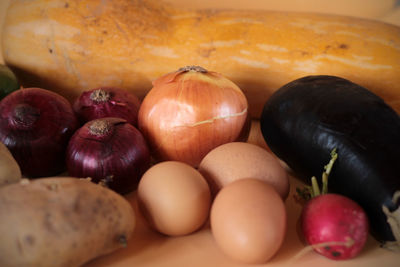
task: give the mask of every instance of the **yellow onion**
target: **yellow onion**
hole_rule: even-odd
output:
[[[210,71],[198,66],[188,66],[162,76],[153,82],[153,87],[143,100],[139,112],[138,119],[139,129],[148,141],[153,154],[157,160],[173,160],[185,162],[196,168],[204,156],[215,147],[232,141],[245,140],[249,132],[250,122],[248,114],[248,103],[246,97],[238,86],[228,79],[218,73]]]

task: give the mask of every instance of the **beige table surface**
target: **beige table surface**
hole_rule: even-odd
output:
[[[127,197],[135,208],[138,219],[136,228],[128,247],[94,260],[85,266],[89,267],[106,266],[115,267],[130,266],[175,267],[186,266],[190,267],[227,266],[258,266],[281,267],[285,266],[324,267],[338,266],[349,267],[400,267],[400,254],[395,254],[380,248],[378,243],[370,236],[363,252],[355,259],[340,262],[329,260],[312,252],[294,260],[295,256],[305,247],[300,240],[296,231],[296,225],[301,209],[293,200],[294,189],[301,184],[295,179],[291,177],[291,192],[286,202],[288,217],[288,231],[283,245],[275,257],[267,263],[262,265],[246,265],[235,262],[223,255],[214,242],[208,224],[197,232],[188,236],[171,238],[158,234],[150,229],[136,207],[136,197],[135,192]],[[210,7],[223,8],[271,9],[326,12],[327,9],[332,13],[343,14],[376,19],[395,24],[400,25],[400,8],[394,0],[339,0],[335,1],[315,0],[298,1],[294,0],[284,0],[280,1],[266,0],[166,0],[181,6],[193,6],[199,8],[206,8]],[[0,26],[2,26],[9,0],[0,0]],[[257,126],[253,132],[255,142],[261,143]],[[0,62],[4,61],[0,54]]]

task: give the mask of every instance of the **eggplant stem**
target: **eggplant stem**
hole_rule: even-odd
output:
[[[389,250],[396,252],[400,252],[400,207],[398,207],[395,211],[391,212],[388,207],[383,205],[382,208],[383,213],[385,214],[387,219],[387,223],[389,224],[392,231],[392,233],[395,239],[395,241],[388,241],[383,244],[382,247]],[[395,205],[400,198],[400,191],[396,191],[393,196],[392,201]]]

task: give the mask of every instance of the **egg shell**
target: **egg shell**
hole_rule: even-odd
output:
[[[193,232],[197,230],[204,224],[208,217],[211,203],[211,195],[209,187],[206,180],[196,169],[185,163],[174,161],[167,161],[156,164],[145,172],[140,181],[138,187],[138,198],[139,206],[145,217],[152,227],[164,234],[171,236],[185,235]]]
[[[272,186],[264,182],[257,179],[242,179],[231,183],[225,187],[219,192],[214,201],[211,209],[210,222],[212,233],[217,244],[224,253],[231,258],[237,261],[245,263],[265,263],[274,256],[282,245],[286,232],[286,222],[287,218],[285,206],[283,200]]]
[[[284,200],[288,197],[290,187],[288,173],[276,157],[265,149],[253,144],[242,142],[233,142],[221,145],[211,151],[204,157],[199,166],[199,170],[207,180],[214,195],[223,187],[232,182],[240,179],[249,178],[256,178],[271,184],[277,191]]]

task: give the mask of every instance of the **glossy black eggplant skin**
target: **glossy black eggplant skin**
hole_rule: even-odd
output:
[[[399,208],[399,203],[392,203],[393,192],[400,190],[400,116],[380,98],[366,89],[347,80],[338,77],[317,75],[304,77],[293,81],[285,85],[274,93],[266,103],[261,116],[260,123],[263,136],[271,150],[287,164],[294,172],[296,176],[308,183],[313,175],[320,179],[324,166],[329,162],[331,149],[337,148],[338,158],[329,177],[329,190],[349,197],[359,203],[367,213],[370,221],[371,233],[381,242],[395,240],[390,227],[386,221],[386,217],[382,210],[382,205],[387,206],[391,212]]]

